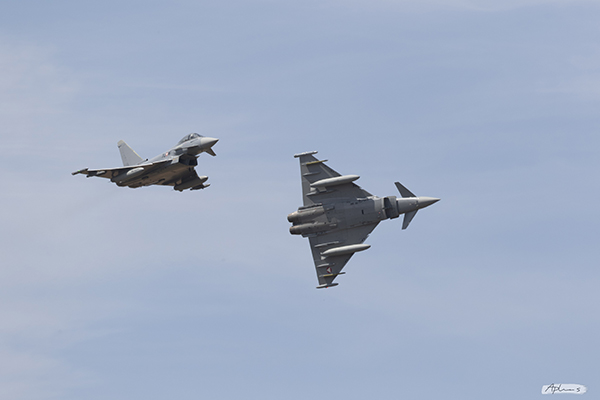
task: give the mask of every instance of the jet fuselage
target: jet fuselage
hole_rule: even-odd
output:
[[[152,185],[164,185],[173,186],[175,190],[182,191],[186,189],[196,190],[205,188],[210,185],[203,183],[209,178],[205,176],[198,176],[194,168],[198,165],[197,158],[201,153],[206,152],[212,156],[216,156],[212,148],[219,140],[215,138],[205,137],[195,133],[191,133],[182,138],[175,146],[163,153],[151,159],[143,159],[130,147],[122,140],[117,143],[123,163],[123,167],[92,170],[86,168],[72,173],[73,175],[84,174],[88,177],[93,176],[107,178],[118,185],[134,188]]]
[[[342,200],[325,204],[316,204],[300,208],[295,212],[288,215],[288,219],[293,225],[290,229],[290,233],[308,236],[333,231],[353,228],[365,225],[376,224],[383,220],[397,218],[402,214],[413,212],[435,203],[439,199],[423,197],[396,198],[396,196],[389,196],[382,198],[374,196],[366,198],[359,198],[352,200]]]
[[[159,184],[174,184],[174,188],[179,191],[201,185],[209,178],[206,176],[195,177],[189,180],[181,180],[183,176],[193,171],[194,167],[198,165],[197,156],[203,152],[212,152],[211,147],[219,140],[214,138],[188,135],[188,140],[183,139],[180,143],[169,150],[139,164],[141,166],[151,164],[157,164],[148,169],[141,168],[137,171],[134,169],[122,174],[112,177],[111,181],[115,183],[119,186],[138,187]]]

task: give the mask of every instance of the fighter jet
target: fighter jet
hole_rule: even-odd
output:
[[[394,219],[404,214],[402,229],[406,229],[419,209],[427,207],[441,199],[429,197],[418,197],[398,182],[394,182],[402,197],[390,196],[382,198],[374,196],[354,183],[360,177],[356,175],[341,175],[326,165],[326,160],[319,160],[312,155],[318,153],[314,151],[293,155],[300,160],[303,201],[303,206],[296,211],[288,215],[288,221],[294,225],[289,228],[292,235],[301,235],[309,239],[319,284],[316,288],[325,288],[339,285],[333,282],[336,277],[343,274],[342,270],[354,253],[368,249],[370,245],[363,243],[381,220]]]
[[[86,168],[72,173],[72,175],[84,174],[88,177],[96,176],[110,179],[119,186],[126,186],[132,188],[153,185],[162,185],[173,186],[175,190],[182,191],[186,189],[194,190],[207,188],[210,184],[204,182],[209,178],[205,176],[198,176],[194,168],[197,164],[197,157],[204,152],[216,157],[212,147],[217,143],[219,139],[202,136],[196,133],[191,133],[182,138],[176,145],[167,151],[149,160],[141,157],[129,146],[122,140],[118,141],[118,146],[124,167],[92,170]]]

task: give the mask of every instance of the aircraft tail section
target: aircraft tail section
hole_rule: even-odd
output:
[[[122,140],[118,141],[118,147],[121,155],[122,161],[124,166],[130,166],[139,164],[144,161],[133,149]]]

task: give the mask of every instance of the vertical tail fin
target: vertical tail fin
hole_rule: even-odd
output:
[[[118,147],[120,152],[123,164],[125,166],[137,165],[144,161],[133,149],[122,140],[118,141]]]

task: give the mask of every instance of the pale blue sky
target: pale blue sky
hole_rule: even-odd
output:
[[[588,397],[597,393],[600,326],[598,181],[600,134],[600,4],[596,1],[510,1],[492,5],[484,1],[184,1],[4,2],[0,6],[0,169],[4,183],[0,201],[0,397],[14,399],[350,399],[529,399],[539,397],[544,383],[578,383],[588,386]],[[336,288],[319,291],[307,241],[289,234],[286,216],[301,204],[298,160],[292,154],[314,150],[340,173],[362,175],[357,183],[377,196],[396,195],[396,179],[418,195],[441,197],[442,201],[419,213],[405,232],[398,220],[383,222],[367,240],[372,249],[354,256]],[[116,141],[123,139],[145,158],[161,153],[191,131],[218,138],[217,157],[200,156],[198,170],[212,185],[207,190],[180,193],[164,187],[119,188],[105,180],[70,176],[75,169],[120,166]]]

